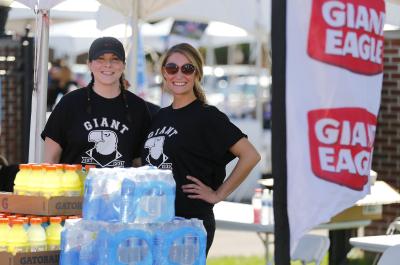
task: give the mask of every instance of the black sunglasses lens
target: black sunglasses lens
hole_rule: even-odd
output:
[[[169,63],[164,66],[166,72],[171,75],[175,74],[179,71],[179,67],[175,64],[173,63]]]
[[[164,66],[164,67],[167,74],[172,75],[176,74],[179,70],[179,66],[177,64],[173,63],[169,63]],[[181,72],[186,75],[190,75],[194,73],[195,71],[195,66],[191,64],[184,64],[181,68]]]
[[[190,64],[186,64],[182,66],[181,69],[182,73],[188,75],[192,74],[193,72],[194,74],[195,69],[194,65]]]

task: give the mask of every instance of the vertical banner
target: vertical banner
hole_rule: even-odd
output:
[[[383,30],[385,18],[385,4],[383,0],[292,0],[286,2],[286,11],[285,68],[281,75],[285,75],[284,86],[285,91],[286,145],[286,176],[276,176],[275,181],[287,181],[287,214],[290,231],[290,249],[292,253],[299,239],[310,230],[321,223],[328,222],[332,217],[350,206],[370,192],[369,174],[371,165],[377,118],[380,102],[383,73]]]

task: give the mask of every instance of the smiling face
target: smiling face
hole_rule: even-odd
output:
[[[175,52],[171,54],[166,61],[165,65],[172,63],[176,64],[179,68],[178,72],[174,74],[168,74],[163,67],[163,74],[165,81],[167,87],[173,95],[174,97],[179,96],[177,97],[182,97],[194,99],[196,98],[193,90],[196,73],[196,71],[191,74],[182,74],[181,67],[186,64],[192,64],[183,54]]]
[[[125,64],[113,53],[105,53],[96,59],[95,59],[88,63],[89,69],[93,73],[95,81],[96,86],[119,86],[119,80],[125,68]]]

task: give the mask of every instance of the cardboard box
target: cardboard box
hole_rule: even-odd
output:
[[[14,257],[11,253],[5,252],[0,252],[0,264],[3,265],[18,265],[35,264],[58,265],[59,261],[60,251],[46,251],[42,252],[37,252],[17,253]]]
[[[378,220],[382,218],[382,205],[366,205],[364,206],[354,206],[347,209],[343,211],[337,215],[331,218],[330,222],[346,222],[350,221],[369,220]]]
[[[0,212],[19,213],[23,214],[44,215],[52,216],[57,215],[82,215],[82,197],[67,197],[61,196],[48,198],[40,196],[33,196],[15,195],[11,193],[7,192],[0,192]]]

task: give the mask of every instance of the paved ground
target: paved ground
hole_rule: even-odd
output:
[[[256,233],[252,232],[243,232],[217,229],[215,236],[214,241],[209,253],[209,257],[234,256],[263,256],[265,255],[263,243]]]

